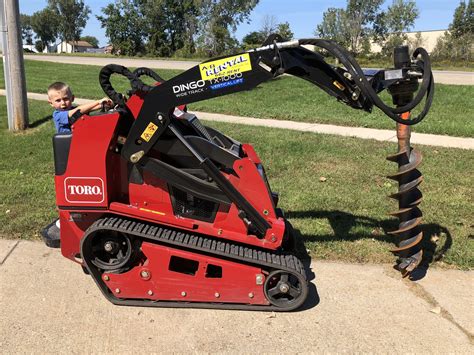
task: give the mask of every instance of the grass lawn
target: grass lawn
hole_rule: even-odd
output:
[[[204,101],[190,105],[190,109],[227,114],[265,118],[284,119],[305,122],[389,129],[395,129],[395,123],[375,107],[372,114],[351,108],[338,102],[313,85],[295,77],[282,77],[261,85],[254,90]],[[430,112],[423,122],[414,127],[414,132],[470,137],[474,137],[474,106],[471,101],[474,96],[474,86],[440,85],[436,86],[435,99]],[[46,93],[47,86],[54,81],[64,81],[72,85],[76,97],[89,98],[102,98],[104,94],[98,83],[98,74],[102,67],[31,61],[25,61],[27,82],[27,89],[31,92]],[[125,93],[129,88],[128,82],[122,77],[114,75],[111,82],[117,90]],[[168,79],[178,74],[177,70],[158,70],[159,74]],[[385,101],[390,101],[389,94],[383,94]],[[4,85],[1,77],[0,88]]]
[[[27,55],[35,55],[40,56],[44,55],[51,56],[80,57],[92,57],[109,58],[112,62],[115,58],[156,60],[179,61],[191,61],[200,62],[210,59],[208,58],[184,58],[166,57],[146,56],[148,55],[140,56],[117,56],[108,54],[88,53],[76,53],[72,54],[68,53],[59,53],[38,54],[30,53]],[[459,61],[455,62],[447,61],[442,61],[432,60],[432,68],[436,70],[470,71],[474,71],[474,61]],[[380,59],[370,59],[358,57],[357,60],[362,67],[375,68],[381,68],[393,66],[393,61]]]
[[[396,151],[396,144],[274,129],[217,123],[211,125],[241,141],[253,143],[264,162],[272,188],[280,193],[280,205],[286,212],[290,220],[300,232],[308,249],[314,258],[355,262],[393,262],[394,258],[388,251],[393,245],[393,238],[385,235],[384,230],[394,230],[397,222],[387,216],[387,212],[397,209],[395,202],[385,197],[397,189],[396,185],[385,176],[396,170],[395,164],[384,160],[386,156]],[[13,134],[7,131],[5,119],[0,122],[0,139],[4,148],[0,162],[0,178],[2,185],[0,192],[0,236],[4,238],[38,239],[40,229],[56,217],[53,177],[53,161],[51,139],[54,129],[49,116],[51,111],[46,102],[29,101],[29,109],[32,128],[23,133]],[[474,268],[474,254],[473,223],[474,209],[472,185],[473,177],[474,155],[472,151],[423,147],[424,160],[421,169],[426,181],[420,186],[425,197],[421,207],[424,214],[424,227],[427,246],[434,246],[429,242],[432,237],[439,237],[438,245],[432,254],[443,263],[462,268]],[[6,117],[5,99],[0,97],[0,117]],[[327,178],[325,182],[318,181],[321,176]]]

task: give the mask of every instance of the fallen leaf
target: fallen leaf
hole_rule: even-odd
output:
[[[272,313],[268,316],[266,317],[269,318],[276,318],[276,314],[273,310]]]
[[[373,229],[371,232],[371,235],[376,236],[380,236],[382,234],[380,229],[376,228],[377,229]]]

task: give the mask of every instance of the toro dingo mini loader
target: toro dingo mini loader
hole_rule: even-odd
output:
[[[399,201],[399,210],[394,214],[400,219],[399,242],[396,251],[399,269],[408,274],[422,258],[419,202],[422,196],[417,187],[423,178],[416,168],[422,156],[409,146],[409,126],[418,122],[426,115],[432,101],[434,89],[429,58],[425,50],[418,48],[410,58],[407,47],[395,50],[395,69],[364,72],[348,52],[333,42],[320,39],[285,41],[277,35],[271,35],[261,48],[206,61],[165,82],[151,69],[141,68],[133,72],[122,66],[108,65],[101,70],[99,80],[103,89],[116,105],[113,110],[96,115],[74,115],[71,120],[72,134],[56,134],[53,139],[57,206],[59,211],[61,252],[64,256],[80,264],[96,283],[106,298],[115,304],[170,307],[196,307],[288,311],[299,308],[308,296],[308,283],[305,269],[295,253],[295,235],[278,204],[278,194],[272,191],[262,162],[252,146],[241,143],[210,127],[203,125],[195,115],[187,111],[185,104],[255,88],[259,84],[283,74],[293,75],[311,82],[342,103],[370,112],[374,104],[399,124],[399,152],[389,158],[399,164],[399,171],[391,177],[399,182],[399,190],[393,197]],[[112,74],[122,75],[130,79],[131,89],[126,96],[116,92],[109,81]],[[339,60],[341,67],[328,64],[324,56],[302,46],[313,44]],[[376,94],[388,88],[396,108],[385,105]],[[425,98],[425,106],[420,116],[412,118],[408,113]],[[158,82],[153,86],[144,85],[141,75],[152,76]]]

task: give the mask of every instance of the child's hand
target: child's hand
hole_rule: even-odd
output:
[[[99,101],[100,104],[103,111],[107,111],[113,108],[113,104],[112,100],[107,97],[105,97],[100,100]]]

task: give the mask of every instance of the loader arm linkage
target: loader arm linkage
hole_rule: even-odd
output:
[[[356,109],[363,109],[370,112],[372,108],[372,104],[365,96],[360,94],[360,90],[349,78],[349,73],[343,69],[334,67],[326,63],[322,55],[301,47],[295,47],[295,42],[288,42],[292,47],[282,48],[275,47],[259,49],[231,56],[223,57],[204,62],[155,87],[145,96],[142,108],[127,138],[122,154],[125,159],[132,161],[139,155],[146,154],[173,120],[173,113],[175,107],[255,88],[260,84],[283,74],[289,74],[307,80],[343,102]],[[148,140],[142,136],[151,123],[158,128]],[[380,86],[379,82],[380,72],[376,72],[371,78],[376,86]]]

